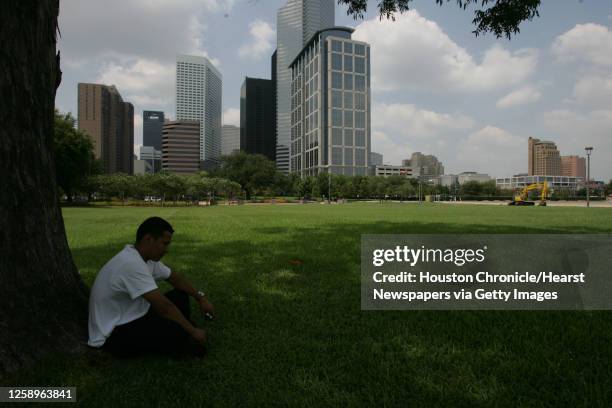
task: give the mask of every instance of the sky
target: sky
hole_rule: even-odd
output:
[[[370,0],[368,12],[362,21],[346,15],[346,6],[336,4],[336,25],[354,27],[353,39],[370,42],[372,65],[372,151],[382,153],[386,164],[399,164],[414,152],[436,155],[444,165],[446,174],[474,171],[486,173],[493,177],[504,177],[527,172],[527,138],[532,137],[554,141],[562,155],[584,155],[584,146],[593,146],[591,173],[594,178],[607,181],[612,178],[612,2],[608,0],[542,0],[539,18],[521,24],[521,32],[510,40],[496,38],[490,34],[476,37],[472,32],[473,9],[462,10],[452,1],[440,7],[432,0],[414,0],[410,11],[396,17],[395,21],[378,18],[375,0]],[[61,0],[59,21],[62,81],[55,100],[59,111],[77,113],[77,83],[88,82],[116,85],[124,100],[135,104],[135,151],[142,142],[142,110],[163,110],[168,118],[175,118],[175,63],[177,53],[207,56],[223,74],[223,123],[239,125],[240,88],[245,77],[270,78],[270,58],[276,46],[276,12],[287,0]]]

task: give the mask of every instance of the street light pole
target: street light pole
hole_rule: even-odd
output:
[[[590,155],[594,147],[590,146],[586,146],[585,149],[587,156],[587,174],[586,187],[587,203],[587,207],[590,207],[590,191],[589,187],[590,175]]]

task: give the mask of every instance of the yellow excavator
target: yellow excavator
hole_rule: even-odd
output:
[[[548,193],[548,185],[546,181],[543,182],[531,184],[523,188],[519,194],[515,196],[514,200],[507,204],[509,205],[524,206],[531,206],[535,205],[535,202],[527,200],[529,192],[535,190],[541,190],[541,195],[540,202],[537,204],[540,206],[546,206],[546,200]]]

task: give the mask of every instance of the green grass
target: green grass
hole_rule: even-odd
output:
[[[166,264],[188,276],[195,285],[206,290],[217,308],[218,319],[204,324],[209,334],[209,355],[201,361],[181,361],[151,357],[128,361],[78,356],[56,356],[10,379],[13,384],[77,386],[79,402],[86,406],[264,406],[268,405],[321,406],[612,406],[612,314],[605,312],[431,312],[360,311],[360,235],[366,233],[563,233],[612,232],[612,209],[557,208],[528,208],[371,203],[373,204],[224,206],[205,208],[64,208],[67,232],[74,259],[85,281],[90,285],[100,267],[127,243],[132,243],[137,225],[148,216],[158,215],[170,220],[176,231]],[[293,266],[291,259],[301,259],[304,264]]]

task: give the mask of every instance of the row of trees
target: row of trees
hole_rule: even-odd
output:
[[[87,179],[83,186],[87,190],[88,198],[94,197],[105,199],[118,198],[125,202],[128,198],[145,199],[152,197],[159,197],[163,206],[167,200],[178,201],[195,201],[211,199],[217,196],[222,196],[228,199],[234,198],[242,194],[242,187],[237,183],[223,178],[209,177],[205,172],[189,175],[180,175],[162,172],[154,174],[134,175],[132,176],[120,173],[108,175],[96,175]]]

